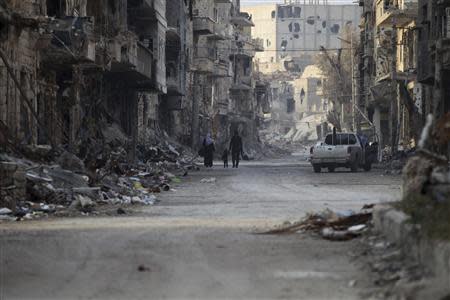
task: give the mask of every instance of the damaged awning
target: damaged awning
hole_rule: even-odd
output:
[[[377,104],[381,106],[385,106],[386,107],[390,105],[390,101],[392,101],[395,97],[395,91],[393,82],[389,81],[382,81],[377,84],[371,87],[370,90],[371,96],[372,94],[374,104]]]

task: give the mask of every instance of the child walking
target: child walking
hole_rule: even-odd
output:
[[[228,168],[228,149],[225,149],[222,155],[222,159],[224,163],[224,168]]]

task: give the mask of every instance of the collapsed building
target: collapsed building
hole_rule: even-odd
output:
[[[356,5],[347,5],[333,4],[326,1],[314,1],[286,0],[278,4],[265,4],[249,5],[246,9],[251,15],[256,25],[252,30],[253,35],[263,39],[264,45],[266,51],[256,54],[255,61],[260,71],[268,78],[272,85],[278,85],[282,88],[288,81],[291,86],[291,96],[285,96],[284,92],[278,93],[278,88],[272,89],[277,96],[271,98],[272,106],[270,117],[270,122],[280,124],[284,122],[284,126],[271,126],[277,133],[289,139],[308,140],[319,138],[329,130],[328,126],[324,121],[329,111],[334,109],[340,117],[337,123],[348,122],[352,110],[351,105],[338,105],[332,106],[333,102],[339,104],[349,97],[339,97],[337,93],[324,95],[322,84],[324,77],[318,70],[316,58],[317,54],[324,52],[327,57],[329,52],[335,53],[339,49],[348,48],[347,42],[339,37],[351,27],[355,27],[359,22],[361,9]],[[281,106],[283,113],[278,113]]]

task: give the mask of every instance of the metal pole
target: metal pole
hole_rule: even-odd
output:
[[[350,42],[351,48],[350,46],[351,56],[351,91],[352,111],[352,131],[354,131],[356,127],[356,113],[355,109],[356,103],[355,104],[354,81],[355,78],[354,73],[354,62],[353,43],[353,32],[351,32],[351,37]]]

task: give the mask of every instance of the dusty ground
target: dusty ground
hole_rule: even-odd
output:
[[[1,237],[0,258],[1,266],[0,299],[256,299],[359,299],[362,291],[371,281],[370,276],[354,264],[350,254],[359,242],[330,242],[305,234],[275,236],[253,234],[268,227],[289,220],[298,220],[308,211],[328,208],[339,209],[359,209],[363,204],[394,200],[399,196],[399,177],[385,176],[379,171],[353,173],[343,172],[315,174],[310,166],[301,161],[301,156],[288,159],[245,163],[241,168],[225,170],[218,165],[213,169],[193,173],[174,191],[160,195],[162,202],[154,207],[144,207],[125,217],[72,218],[1,224]],[[216,177],[217,183],[200,183],[201,178]],[[357,285],[348,284],[355,279]]]

